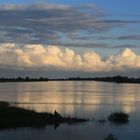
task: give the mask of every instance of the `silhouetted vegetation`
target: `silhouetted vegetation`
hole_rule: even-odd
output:
[[[129,78],[125,76],[123,76],[117,75],[119,76],[109,77],[103,77],[89,78],[82,78],[78,77],[74,78],[60,79],[48,79],[51,80],[66,81],[100,81],[109,82],[124,83],[140,83],[140,78]]]
[[[0,78],[0,82],[33,82],[44,81],[48,81],[48,78],[42,78],[44,77],[36,78],[31,78],[27,77],[23,78],[22,77],[19,77],[15,78]]]
[[[35,127],[42,127],[49,124],[52,125],[59,125],[61,123],[69,123],[69,124],[73,123],[77,123],[89,121],[88,119],[79,118],[73,117],[62,117],[58,112],[57,114],[56,110],[54,114],[45,112],[43,113],[39,113],[35,111],[31,110],[29,110],[17,107],[11,106],[10,105],[8,102],[0,102],[0,129],[6,128],[10,128],[26,126]]]
[[[123,112],[116,112],[112,113],[112,114],[108,116],[108,120],[115,123],[125,124],[126,123],[129,121],[129,115],[127,113]]]
[[[109,77],[104,77],[88,78],[82,78],[78,77],[74,78],[75,77],[71,78],[66,78],[56,79],[42,78],[44,77],[36,78],[31,78],[27,77],[23,78],[20,77],[16,78],[0,78],[0,82],[31,82],[46,81],[100,81],[109,82],[124,83],[140,83],[140,78],[129,78],[125,76],[123,76],[117,75],[119,76]]]
[[[129,78],[125,76],[125,77],[118,75],[119,76],[109,77],[96,78],[92,78],[96,81],[101,81],[110,82],[123,83],[140,83],[140,78]]]

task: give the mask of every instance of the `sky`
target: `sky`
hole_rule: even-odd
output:
[[[1,73],[0,77],[12,77],[23,76],[38,77],[42,76],[47,77],[74,77],[78,76],[89,77],[114,75],[139,76],[140,74],[140,17],[140,7],[139,9],[140,1],[138,0],[72,0],[70,1],[64,0],[2,0],[0,2],[0,73]]]

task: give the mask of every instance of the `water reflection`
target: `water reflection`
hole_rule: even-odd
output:
[[[68,82],[62,81],[58,81],[54,82],[43,82],[15,83],[7,83],[5,84],[1,83],[0,86],[0,99],[3,100],[21,103],[18,105],[27,108],[35,109],[35,110],[40,112],[44,111],[53,112],[56,110],[61,113],[63,114],[82,115],[82,116],[89,115],[91,116],[96,113],[102,115],[102,114],[98,112],[106,112],[105,108],[106,110],[107,108],[107,112],[114,110],[114,109],[123,110],[129,113],[134,112],[140,100],[140,96],[138,92],[140,90],[140,86],[136,84],[124,84],[106,83],[102,82],[82,81],[77,81],[79,82],[73,81]]]

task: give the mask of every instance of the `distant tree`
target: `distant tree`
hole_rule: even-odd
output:
[[[31,79],[28,77],[26,77],[25,80],[28,81]]]
[[[22,78],[20,77],[18,77],[17,80],[22,80]]]

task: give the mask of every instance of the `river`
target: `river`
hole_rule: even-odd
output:
[[[140,136],[139,124],[140,120],[140,84],[122,84],[102,82],[90,81],[50,81],[48,82],[26,82],[0,83],[0,100],[3,101],[14,102],[18,103],[18,106],[26,108],[33,109],[39,112],[45,112],[45,111],[53,113],[55,110],[62,115],[76,116],[93,119],[94,121],[92,121],[85,123],[74,125],[61,124],[57,129],[53,126],[47,126],[43,128],[20,128],[14,129],[0,130],[0,140],[16,140],[14,139],[23,140],[60,140],[103,140],[105,136],[111,133],[116,136],[120,140],[139,140]],[[130,120],[128,124],[122,125],[118,125],[112,124],[108,122],[104,123],[99,123],[95,120],[102,119],[106,119],[109,114],[115,111],[124,111],[130,114]]]

